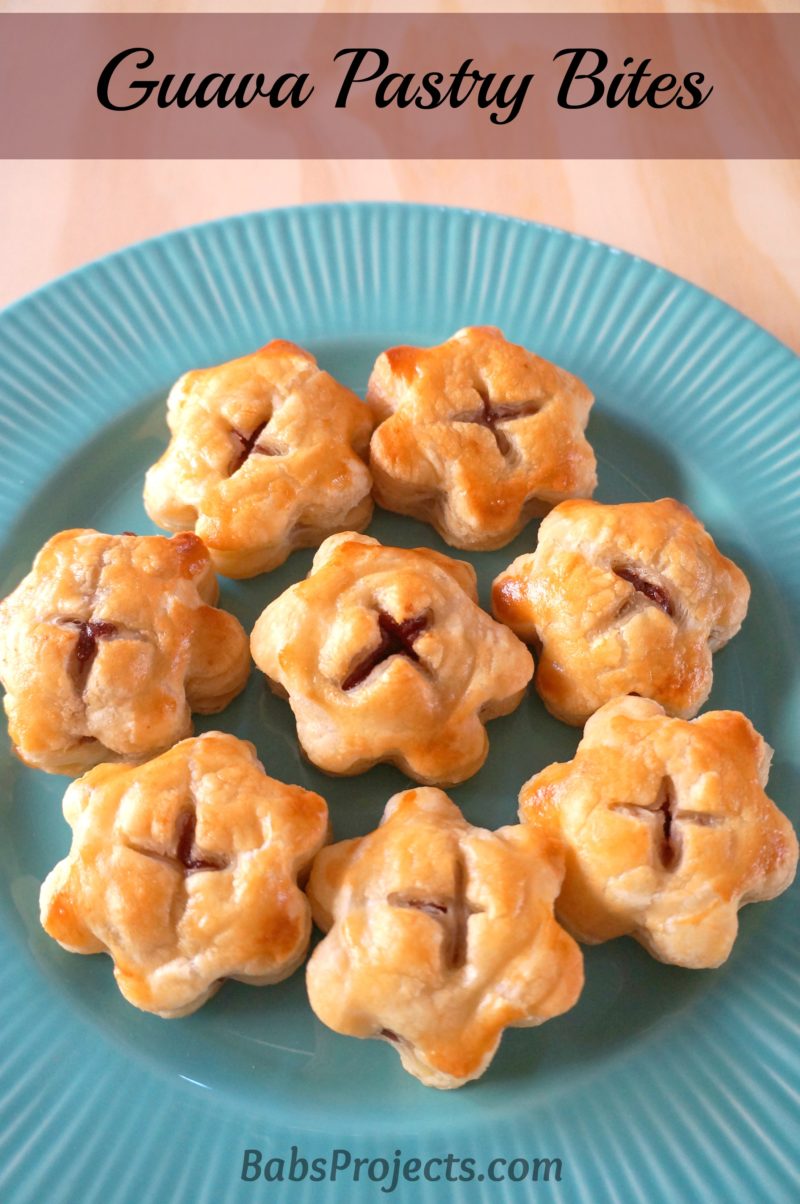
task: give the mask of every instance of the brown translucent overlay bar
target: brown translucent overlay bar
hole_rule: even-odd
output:
[[[243,14],[170,15],[8,14],[0,17],[0,158],[800,158],[800,16],[795,15]]]

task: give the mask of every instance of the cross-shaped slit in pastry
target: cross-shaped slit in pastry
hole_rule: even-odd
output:
[[[280,456],[282,452],[274,446],[258,443],[259,438],[269,424],[270,418],[260,424],[247,436],[235,428],[231,428],[231,435],[239,444],[229,468],[228,475],[232,476],[242,468],[252,455]]]
[[[129,639],[144,640],[142,633],[121,627],[118,623],[112,621],[59,616],[54,621],[60,626],[77,632],[77,638],[72,652],[69,669],[77,694],[83,695],[94,662],[97,656],[101,639],[113,639],[122,636]]]
[[[116,635],[118,629],[116,624],[105,620],[83,620],[75,618],[60,619],[60,625],[75,630],[77,634],[77,639],[72,652],[70,670],[77,692],[82,694],[94,661],[99,650],[98,640],[111,638]]]
[[[494,404],[482,387],[477,390],[481,400],[481,410],[477,412],[470,412],[459,414],[453,417],[452,422],[481,425],[490,431],[502,456],[506,457],[512,451],[512,444],[498,423],[517,420],[538,413],[541,407],[538,402],[524,402],[517,405],[507,404]]]
[[[429,615],[423,614],[400,621],[381,609],[378,613],[379,644],[360,659],[350,671],[340,686],[343,691],[349,691],[362,683],[371,675],[375,668],[394,655],[403,655],[416,664],[421,660],[414,647],[415,641],[429,625]]]
[[[197,818],[196,811],[194,807],[181,812],[176,820],[175,839],[175,850],[173,854],[168,854],[146,846],[130,843],[126,846],[132,851],[146,857],[163,862],[175,869],[184,877],[197,872],[220,871],[228,867],[229,862],[226,856],[200,850],[196,843],[196,834]]]
[[[671,618],[675,618],[675,607],[672,599],[666,589],[660,585],[647,579],[635,570],[629,567],[620,565],[613,568],[612,570],[616,576],[630,584],[636,592],[658,607]],[[629,601],[626,600],[621,608],[620,614],[629,608]]]
[[[463,861],[459,859],[454,864],[454,882],[452,896],[438,900],[397,892],[390,894],[387,901],[394,907],[421,911],[442,925],[443,930],[442,955],[444,968],[449,971],[461,969],[466,963],[468,944],[468,924],[470,917],[483,911],[468,900],[466,893],[466,871]]]
[[[706,812],[679,810],[674,784],[669,776],[664,776],[655,799],[649,806],[627,803],[612,804],[610,809],[649,822],[661,815],[657,849],[659,862],[665,870],[674,871],[679,866],[682,850],[681,830],[677,825],[683,822],[693,823],[702,826],[716,826],[721,822],[718,817]]]

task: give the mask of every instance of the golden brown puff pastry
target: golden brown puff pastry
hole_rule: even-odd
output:
[[[563,369],[510,342],[495,327],[467,327],[439,346],[424,348],[401,346],[386,351],[378,358],[369,381],[367,400],[380,424],[371,440],[370,457],[377,503],[387,508],[431,523],[447,543],[459,548],[485,551],[506,545],[534,515],[542,515],[563,498],[591,495],[596,485],[595,456],[584,435],[593,396],[583,383]]]
[[[327,805],[319,795],[267,777],[250,743],[217,731],[184,741],[146,764],[100,765],[69,786],[64,798],[64,814],[74,832],[70,854],[51,871],[40,890],[41,922],[47,933],[72,953],[108,953],[114,961],[114,976],[124,997],[136,1007],[169,1018],[186,1015],[200,1007],[228,977],[258,986],[278,982],[292,973],[303,959],[310,936],[310,908],[297,882],[328,835]]]
[[[209,369],[188,372],[175,383],[167,402],[167,418],[172,437],[165,454],[146,474],[144,499],[147,512],[158,525],[174,531],[193,530],[206,542],[217,570],[230,577],[249,577],[277,567],[296,548],[318,545],[327,534],[344,529],[362,529],[372,517],[371,477],[365,462],[372,424],[369,408],[352,392],[319,368],[313,356],[290,342],[277,339],[254,353]]]
[[[708,697],[712,683],[712,655],[738,631],[746,614],[750,590],[742,570],[718,551],[710,535],[687,507],[669,498],[655,502],[605,505],[589,501],[567,501],[556,507],[541,524],[536,551],[517,558],[493,583],[493,610],[496,617],[541,651],[535,685],[549,711],[564,722],[579,726],[601,705],[619,695],[632,693],[657,700],[672,715],[690,719]]]
[[[773,898],[788,887],[795,874],[799,847],[790,822],[764,793],[772,752],[744,715],[730,711],[709,712],[690,722],[666,717],[660,704],[629,696],[607,703],[589,720],[573,761],[552,765],[525,783],[520,794],[520,818],[553,839],[563,838],[566,849],[566,875],[556,909],[560,919],[578,939],[595,943],[630,933],[658,960],[692,968],[718,967],[729,956],[737,934],[737,910],[745,903]]]
[[[384,547],[373,538],[347,533],[328,538],[317,551],[309,577],[289,588],[266,608],[255,625],[251,639],[252,656],[276,692],[288,695],[297,723],[298,740],[309,758],[322,769],[335,774],[359,774],[380,761],[391,761],[417,781],[442,784],[462,781],[481,768],[489,747],[484,722],[515,710],[533,673],[533,660],[522,642],[478,607],[475,574],[471,566],[431,550]]]
[[[5,707],[15,751],[25,763],[50,772],[78,774],[100,761],[151,756],[192,732],[191,712],[212,713],[221,710],[244,687],[249,673],[248,638],[235,616],[214,607],[219,586],[204,545],[195,535],[161,536],[110,535],[75,528],[53,536],[40,551],[28,576],[0,605],[0,677],[6,690]]]
[[[420,788],[397,794],[388,802],[380,827],[367,836],[332,845],[316,858],[308,888],[315,920],[329,934],[316,948],[306,968],[310,1004],[321,1021],[339,1033],[361,1038],[381,1038],[395,1045],[405,1069],[429,1086],[451,1089],[480,1076],[489,1065],[506,1026],[531,1027],[566,1011],[576,1002],[584,983],[581,950],[553,918],[553,904],[564,873],[561,849],[527,826],[511,826],[492,832],[468,824],[455,804],[440,789]]]

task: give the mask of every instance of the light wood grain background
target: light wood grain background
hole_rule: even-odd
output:
[[[0,306],[61,273],[121,246],[179,226],[250,209],[323,200],[399,199],[477,207],[539,220],[609,242],[668,267],[725,299],[800,352],[800,161],[439,161],[57,161],[4,162],[0,195]],[[769,3],[649,2],[638,0],[506,3],[495,10],[634,11],[799,11],[800,5],[781,1]],[[488,1],[389,3],[271,3],[267,0],[236,0],[237,11],[272,10],[468,11],[490,9]],[[0,11],[215,11],[225,5],[197,0],[133,3],[0,0]]]

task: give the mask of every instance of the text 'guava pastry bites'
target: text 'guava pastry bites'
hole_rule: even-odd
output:
[[[135,1007],[170,1018],[196,1011],[228,977],[259,986],[286,979],[302,961],[310,938],[310,908],[297,883],[328,836],[327,807],[320,795],[268,778],[250,743],[216,731],[183,741],[149,763],[98,766],[69,786],[64,798],[64,814],[73,830],[71,853],[51,871],[40,890],[41,922],[47,933],[72,953],[110,953],[119,990]]]
[[[658,960],[692,968],[718,967],[728,957],[738,932],[737,910],[746,903],[774,898],[790,885],[797,867],[798,845],[791,824],[764,792],[772,752],[744,715],[731,711],[708,712],[691,722],[668,717],[654,701],[629,697],[609,702],[589,720],[573,761],[549,766],[526,783],[520,794],[520,818],[553,839],[564,838],[567,875],[556,907],[560,919],[578,939],[595,943],[630,933]]]
[[[77,774],[101,761],[154,755],[192,732],[191,712],[212,713],[221,710],[244,687],[249,673],[248,639],[236,617],[215,607],[219,586],[206,549],[197,537],[189,533],[173,537],[104,534],[75,528],[55,535],[41,549],[28,576],[0,605],[0,677],[7,692],[5,703],[11,739],[21,760],[45,771]]]
[[[346,533],[328,538],[316,553],[310,574],[270,603],[257,622],[250,639],[253,657],[276,691],[287,694],[296,719],[298,738],[308,757],[322,769],[335,774],[360,773],[380,761],[391,761],[417,781],[442,784],[462,781],[481,768],[489,747],[484,722],[512,711],[519,703],[533,671],[533,661],[522,641],[478,607],[474,568],[429,549],[405,549],[383,546],[373,538]]]
[[[366,527],[372,514],[371,477],[365,462],[372,425],[369,408],[352,392],[319,368],[314,356],[289,342],[277,339],[254,353],[208,369],[187,372],[177,381],[167,400],[167,418],[172,437],[164,456],[146,473],[144,504],[152,520],[171,531],[192,530],[205,540],[217,570],[230,577],[249,577],[277,567],[296,548],[316,545],[332,532]]]
[[[367,399],[379,424],[371,440],[370,462],[375,484],[375,499],[381,506],[431,523],[447,543],[466,550],[490,550],[507,544],[534,515],[540,515],[565,498],[591,496],[596,484],[595,457],[584,435],[593,396],[586,386],[568,372],[509,341],[494,327],[466,327],[438,346],[424,348],[401,346],[383,352],[376,362],[368,384]]]
[[[535,1026],[571,1008],[583,986],[583,959],[577,945],[553,918],[553,903],[564,875],[561,849],[527,826],[509,826],[494,832],[469,825],[455,805],[440,789],[420,788],[397,794],[388,802],[380,827],[368,835],[325,848],[315,861],[308,887],[316,922],[329,934],[316,948],[307,966],[307,985],[312,1008],[323,1023],[346,1036],[385,1039],[396,1048],[405,1069],[429,1086],[451,1089],[480,1076],[489,1065],[506,1026]]]
[[[690,719],[711,693],[712,655],[738,632],[747,611],[750,589],[744,573],[718,550],[711,536],[687,507],[669,498],[654,502],[605,505],[589,501],[567,501],[558,506],[541,523],[536,551],[518,557],[493,583],[493,614],[539,651],[536,687],[549,711],[568,724],[580,725],[600,706],[621,694],[638,694],[660,702],[669,714]]]

